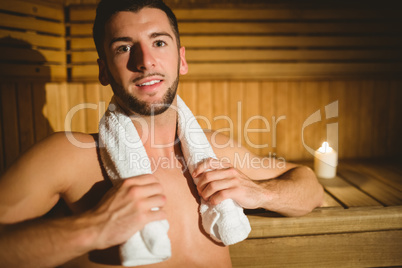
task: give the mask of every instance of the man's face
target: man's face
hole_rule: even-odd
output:
[[[175,96],[178,83],[178,75],[187,73],[187,66],[184,47],[178,50],[175,36],[166,14],[159,9],[145,8],[137,12],[120,12],[112,16],[105,26],[104,50],[107,64],[102,60],[98,60],[100,71],[99,78],[103,85],[111,84],[118,103],[127,111],[142,115],[160,114],[165,111],[172,102]]]

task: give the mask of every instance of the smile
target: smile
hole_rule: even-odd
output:
[[[161,82],[161,80],[151,80],[153,81],[146,82],[142,84],[137,85],[139,86],[148,86],[153,85],[157,83]]]

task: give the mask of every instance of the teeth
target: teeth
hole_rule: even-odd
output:
[[[147,86],[155,84],[160,82],[162,80],[154,80],[147,82],[140,85],[141,86]]]

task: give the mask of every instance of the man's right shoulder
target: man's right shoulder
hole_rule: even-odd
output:
[[[73,160],[68,158],[73,156],[79,158],[88,154],[93,154],[96,150],[96,141],[93,135],[83,133],[75,132],[55,132],[48,137],[38,143],[29,150],[25,155],[32,156],[25,160],[31,160],[37,158],[46,158],[50,162],[63,160],[69,162]],[[22,155],[22,160],[24,157]]]
[[[97,152],[95,138],[91,135],[82,133],[64,132],[56,132],[43,140],[36,144],[20,157],[16,161],[5,174],[5,176],[10,175],[14,177],[34,177],[39,180],[45,180],[45,179],[61,181],[65,178],[71,178],[78,171],[97,163]]]
[[[17,161],[7,170],[0,180],[0,214],[4,214],[0,218],[2,222],[14,222],[40,216],[50,210],[57,202],[60,196],[68,192],[69,189],[92,171],[98,172],[99,166],[94,138],[90,135],[81,133],[71,133],[62,132],[55,133],[38,143],[17,159]]]

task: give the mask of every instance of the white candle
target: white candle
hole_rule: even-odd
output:
[[[333,178],[336,176],[336,170],[338,161],[337,158],[337,152],[334,150],[329,146],[328,142],[323,142],[322,146],[316,151],[315,150],[314,159],[314,168],[316,175],[320,178],[324,178],[328,179]]]

